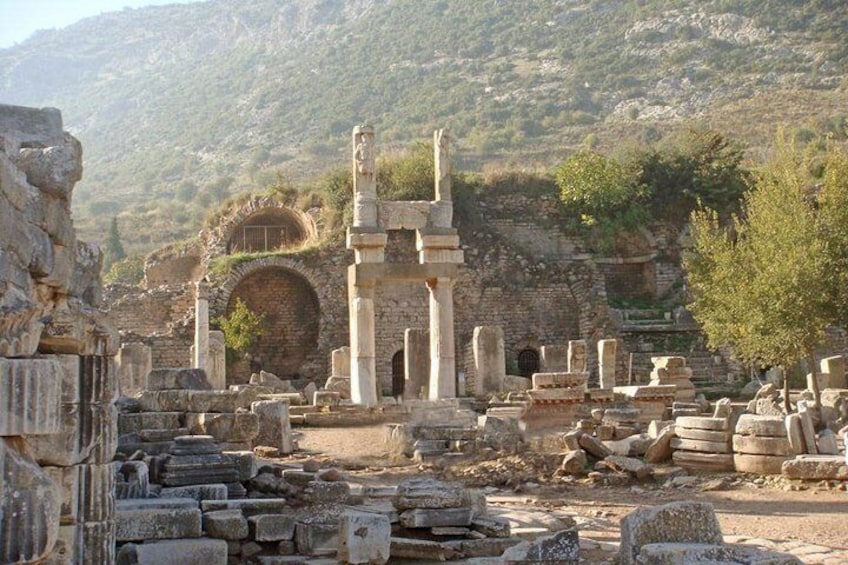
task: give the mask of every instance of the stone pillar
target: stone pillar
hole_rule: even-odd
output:
[[[450,135],[448,129],[434,130],[434,159],[435,181],[435,200],[432,204],[431,217],[433,227],[440,228],[450,228],[452,224],[453,207],[450,168]]]
[[[374,130],[372,126],[366,125],[354,127],[352,136],[353,150],[353,168],[354,212],[353,227],[377,227],[376,160],[376,154],[374,142]]]
[[[599,385],[601,389],[612,389],[616,384],[615,374],[616,366],[616,340],[612,339],[598,341]]]
[[[216,330],[212,330],[208,332],[209,346],[208,350],[209,354],[206,370],[207,379],[213,390],[227,390],[226,375],[226,360],[225,337],[222,331]]]
[[[586,342],[583,340],[572,340],[568,342],[568,372],[574,373],[579,372],[588,372],[588,352]]]
[[[350,347],[344,346],[331,351],[331,377],[349,377],[351,373],[351,351]]]
[[[455,369],[455,355],[452,280],[448,278],[435,278],[427,280],[427,285],[430,295],[430,365],[429,400],[435,400],[456,397]]]
[[[429,353],[429,339],[428,330],[407,328],[404,334],[404,353],[405,375],[404,399],[412,399],[427,398],[429,393],[430,358]]]
[[[554,373],[555,372],[569,372],[569,352],[570,348],[562,345],[546,345],[540,347],[540,372]]]
[[[148,345],[141,343],[124,343],[115,357],[121,396],[132,396],[146,389],[148,375],[152,369],[152,356],[151,349]]]
[[[195,330],[192,366],[206,371],[208,367],[209,349],[209,310],[208,306],[209,290],[208,282],[203,281],[196,282],[195,305]]]
[[[353,403],[368,406],[373,406],[379,403],[379,397],[377,393],[375,347],[375,320],[374,297],[375,291],[373,283],[369,286],[357,285],[352,282],[353,277],[349,277],[350,323],[351,357],[350,375],[351,379],[351,399]]]
[[[259,433],[253,442],[254,446],[261,445],[267,445],[277,448],[284,455],[292,453],[294,449],[293,436],[290,421],[288,402],[281,400],[264,400],[262,401],[254,401],[251,405],[251,411],[257,415],[259,420]]]
[[[475,380],[474,395],[481,398],[490,392],[500,392],[503,388],[506,374],[504,341],[502,328],[498,326],[479,326],[474,328],[472,340],[475,370]]]

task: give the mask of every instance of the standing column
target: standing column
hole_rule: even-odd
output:
[[[452,192],[450,172],[450,134],[448,129],[434,130],[434,159],[435,181],[435,200],[431,206],[431,220],[435,228],[452,228],[453,211]]]
[[[209,351],[209,312],[208,308],[209,288],[208,283],[199,280],[196,284],[195,307],[195,327],[193,359],[192,365],[196,368],[202,369],[206,371],[208,367]]]
[[[617,343],[615,339],[607,339],[603,340],[599,340],[597,345],[598,351],[599,377],[599,385],[601,389],[612,389],[616,384],[615,374],[616,366],[616,351]]]
[[[373,283],[368,286],[357,285],[350,281],[349,287],[351,355],[350,375],[351,379],[351,399],[354,404],[372,406],[378,404],[379,398],[377,394],[375,350],[375,329],[374,288]]]
[[[354,228],[377,227],[376,160],[376,153],[374,143],[374,128],[368,125],[354,127],[352,136],[353,152],[354,213],[353,224]]]
[[[447,278],[435,278],[427,280],[427,286],[430,292],[430,368],[429,399],[433,400],[456,397],[454,329],[452,288],[454,280]]]

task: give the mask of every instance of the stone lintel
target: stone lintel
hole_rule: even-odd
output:
[[[674,397],[677,389],[677,385],[653,385],[643,386],[636,385],[632,386],[617,386],[613,389],[616,394],[621,394],[629,399],[641,399]]]
[[[425,264],[357,264],[348,266],[348,281],[355,286],[367,286],[379,281],[423,282],[429,279],[443,278],[455,279],[458,273],[458,265],[454,264],[435,263]]]
[[[388,236],[384,231],[375,231],[371,229],[366,229],[350,227],[347,234],[347,248],[352,249],[356,249],[366,247],[385,247],[387,242]]]
[[[377,205],[378,211],[378,223],[383,229],[390,230],[417,230],[426,227],[429,222],[430,210],[431,201],[378,201]]]

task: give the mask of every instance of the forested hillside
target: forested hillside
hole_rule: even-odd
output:
[[[627,138],[644,145],[695,122],[717,129],[755,152],[771,139],[778,124],[786,124],[803,137],[826,132],[843,139],[848,131],[848,4],[840,0],[797,1],[779,0],[534,0],[212,0],[192,4],[130,9],[87,19],[62,30],[40,32],[24,43],[0,51],[0,103],[61,107],[67,128],[80,138],[85,149],[85,175],[75,194],[75,216],[86,237],[102,239],[114,214],[131,249],[139,250],[196,232],[205,211],[228,194],[265,187],[279,172],[296,183],[348,160],[350,128],[362,122],[374,124],[382,150],[427,138],[435,127],[451,126],[463,170],[476,170],[491,162],[507,168],[546,168],[562,162],[576,148],[589,144],[610,152]]]

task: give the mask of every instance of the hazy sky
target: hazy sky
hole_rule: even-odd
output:
[[[126,7],[139,7],[143,6],[195,2],[200,0],[0,0],[0,49],[22,42],[38,29],[57,29],[65,27],[83,18],[111,11],[119,11]]]

